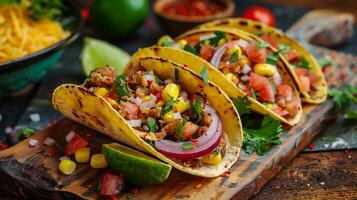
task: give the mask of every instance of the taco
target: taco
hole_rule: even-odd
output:
[[[275,28],[266,25],[259,22],[241,18],[231,18],[229,19],[218,20],[201,25],[197,28],[224,27],[235,28],[244,31],[257,37],[271,44],[272,48],[278,49],[288,62],[290,65],[289,69],[293,77],[296,81],[300,92],[302,95],[302,101],[309,103],[320,103],[326,100],[328,87],[320,66],[312,55],[301,45],[295,40],[290,38],[281,31]]]
[[[228,96],[213,83],[204,81],[196,74],[190,70],[161,58],[145,57],[136,61],[137,65],[134,70],[127,70],[127,74],[117,76],[116,72],[108,66],[92,71],[88,79],[83,85],[65,84],[54,90],[52,102],[55,108],[65,116],[73,120],[107,135],[123,143],[154,156],[182,171],[191,174],[204,177],[216,177],[224,173],[237,161],[242,144],[242,125],[237,111]]]
[[[301,101],[293,79],[290,75],[286,61],[273,49],[265,45],[265,43],[253,37],[248,36],[234,29],[222,28],[210,28],[210,29],[190,31],[180,36],[174,40],[170,40],[167,35],[161,39],[158,44],[165,47],[152,47],[141,49],[134,55],[134,61],[141,57],[150,56],[166,58],[173,62],[180,63],[198,73],[206,66],[209,79],[215,83],[233,99],[240,97],[248,96],[252,110],[270,116],[287,124],[292,125],[298,123],[301,117],[302,113]],[[130,65],[136,65],[135,62]],[[271,62],[267,62],[270,58]]]

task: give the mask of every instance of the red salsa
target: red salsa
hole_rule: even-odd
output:
[[[177,15],[187,17],[202,17],[206,16],[215,15],[215,14],[223,11],[226,9],[226,5],[223,3],[218,1],[210,0],[178,0],[170,2],[163,6],[163,10],[165,13]]]

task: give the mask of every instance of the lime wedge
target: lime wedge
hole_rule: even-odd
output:
[[[121,145],[117,143],[112,143],[110,144],[103,144],[102,149],[109,167],[114,173],[118,173],[123,172],[125,177],[125,181],[127,181],[136,185],[143,185],[141,186],[157,184],[164,182],[168,177],[170,173],[172,167],[169,165],[149,156],[145,154],[125,146]]]
[[[82,67],[84,72],[87,77],[90,72],[96,68],[101,67],[105,65],[112,67],[117,71],[118,75],[122,74],[125,67],[128,63],[130,59],[130,55],[121,49],[109,43],[104,41],[86,37],[84,40],[84,47],[81,54]]]

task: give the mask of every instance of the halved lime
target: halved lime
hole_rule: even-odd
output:
[[[125,181],[138,185],[143,185],[141,186],[157,184],[164,182],[168,177],[170,173],[172,167],[171,166],[134,149],[121,145],[117,143],[113,143],[109,144],[103,144],[102,149],[109,167],[114,173],[124,172]]]
[[[118,76],[122,74],[125,67],[128,63],[130,59],[130,55],[121,49],[109,43],[104,41],[86,37],[84,40],[84,47],[81,54],[82,67],[84,72],[87,77],[93,69],[107,65],[117,70]]]

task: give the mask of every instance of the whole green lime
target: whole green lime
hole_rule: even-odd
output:
[[[149,6],[149,0],[95,0],[91,7],[90,13],[91,15],[91,21],[93,22],[96,29],[107,36],[114,37],[120,37],[125,36],[133,32],[141,23],[145,19],[148,14]]]

